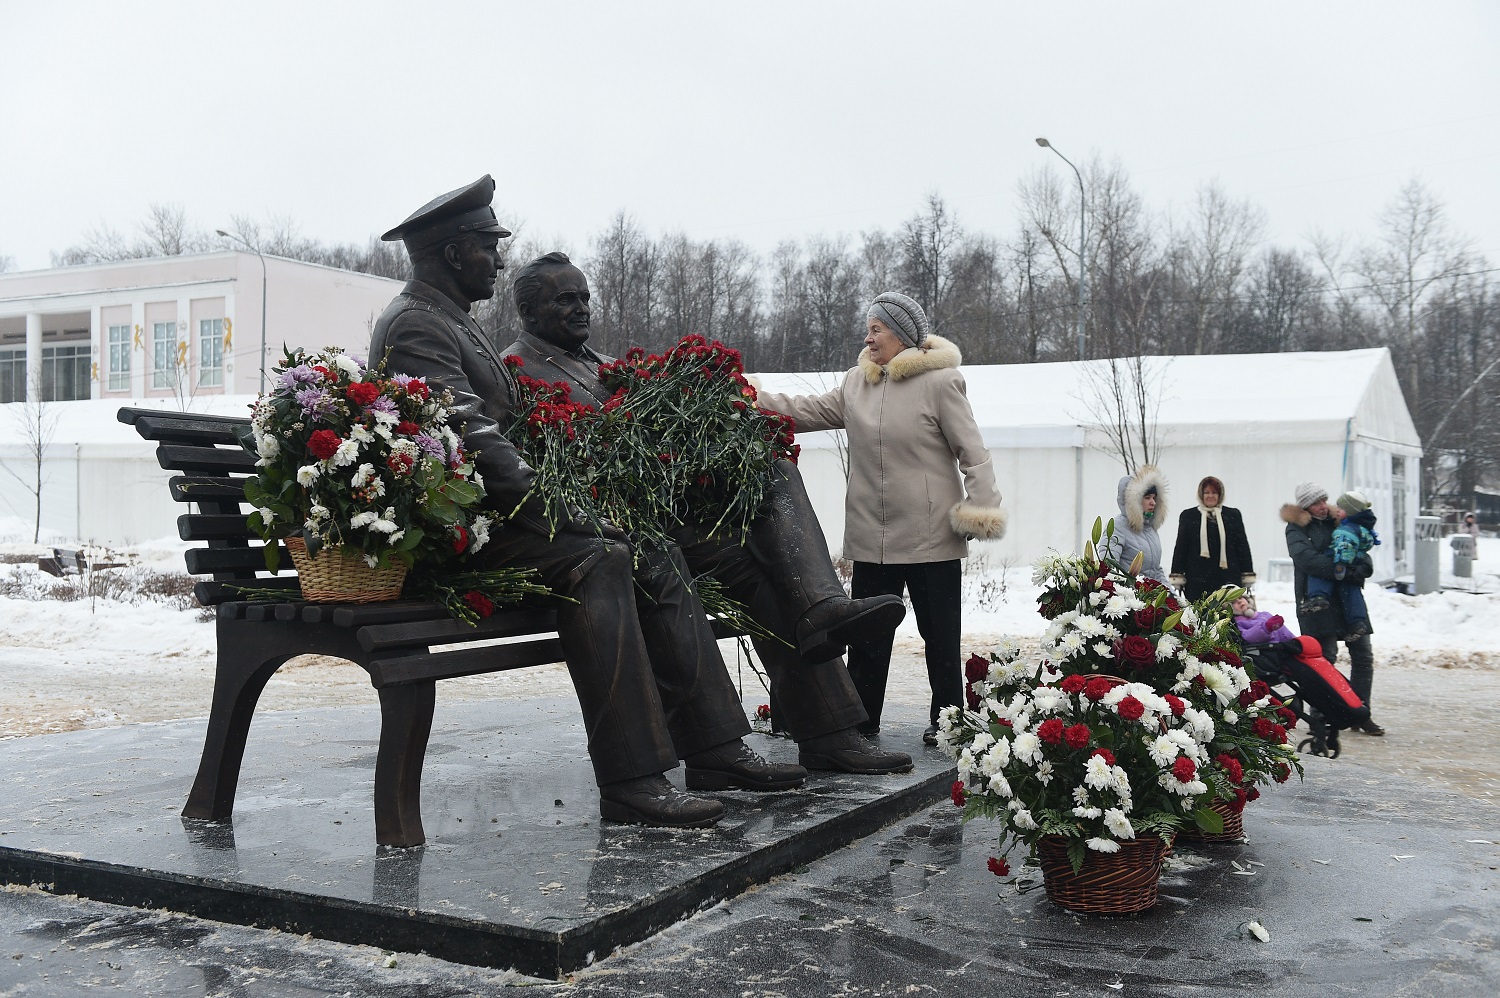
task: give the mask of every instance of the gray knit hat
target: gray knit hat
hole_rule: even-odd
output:
[[[1329,498],[1327,490],[1311,482],[1303,482],[1296,486],[1295,493],[1295,500],[1297,505],[1304,509]]]
[[[929,333],[929,322],[922,307],[913,299],[900,293],[887,291],[877,296],[870,306],[866,316],[880,320],[899,339],[908,347],[921,347]]]
[[[1337,498],[1335,505],[1347,514],[1356,514],[1369,509],[1371,504],[1364,494],[1357,490],[1349,490]]]

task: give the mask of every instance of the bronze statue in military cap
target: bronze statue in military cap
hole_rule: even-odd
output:
[[[533,473],[501,431],[514,415],[514,391],[498,354],[469,311],[471,303],[491,297],[503,262],[498,242],[508,234],[490,208],[495,184],[489,176],[431,201],[383,237],[405,242],[415,275],[378,319],[372,336],[371,357],[384,358],[389,371],[424,377],[433,389],[452,391],[451,424],[476,460],[493,511],[509,519],[495,530],[481,557],[495,563],[534,567],[554,591],[573,600],[557,605],[559,638],[582,711],[604,819],[680,827],[712,824],[724,814],[720,801],[679,792],[662,775],[686,760],[688,788],[777,790],[800,786],[807,774],[800,766],[767,763],[742,742],[750,728],[698,599],[681,552],[674,547],[636,550],[618,531],[601,537],[592,526],[564,519],[556,531],[531,490]]]

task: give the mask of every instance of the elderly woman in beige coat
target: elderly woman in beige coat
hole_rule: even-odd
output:
[[[923,740],[935,745],[939,711],[964,700],[961,655],[961,565],[969,539],[1002,537],[1006,520],[991,461],[967,399],[958,347],[929,331],[928,319],[919,304],[905,295],[886,291],[870,305],[864,351],[838,387],[824,394],[796,396],[761,391],[757,405],[792,416],[800,432],[845,428],[850,458],[843,555],[853,562],[853,597],[909,593],[923,641],[931,690],[930,723]],[[892,634],[851,642],[847,666],[870,718],[863,732],[878,733],[892,649]]]

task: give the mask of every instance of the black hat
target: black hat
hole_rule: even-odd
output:
[[[488,174],[471,184],[442,195],[427,203],[381,237],[385,241],[402,240],[410,253],[466,233],[477,232],[493,232],[503,239],[512,233],[500,225],[491,206],[496,184]]]

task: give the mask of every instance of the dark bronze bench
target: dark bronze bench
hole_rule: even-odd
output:
[[[168,482],[172,499],[197,507],[178,519],[180,538],[204,543],[185,552],[187,573],[212,577],[194,585],[199,602],[215,608],[218,652],[212,704],[201,762],[183,814],[191,818],[214,820],[230,818],[251,719],[260,693],[277,668],[299,654],[318,654],[346,659],[366,669],[380,699],[382,720],[374,783],[376,838],[381,845],[416,846],[425,841],[420,815],[420,780],[439,680],[560,662],[563,654],[555,634],[555,611],[544,606],[499,610],[476,626],[453,620],[441,604],[409,601],[369,604],[310,603],[302,601],[290,559],[283,547],[278,575],[265,575],[262,541],[247,528],[243,491],[245,477],[254,473],[254,457],[239,445],[235,431],[249,419],[123,408],[117,417],[156,444],[160,467],[177,473]],[[494,638],[520,638],[504,645],[433,652],[430,648]],[[245,600],[237,587],[285,590],[286,600]],[[715,631],[723,638],[739,633],[715,621]]]

